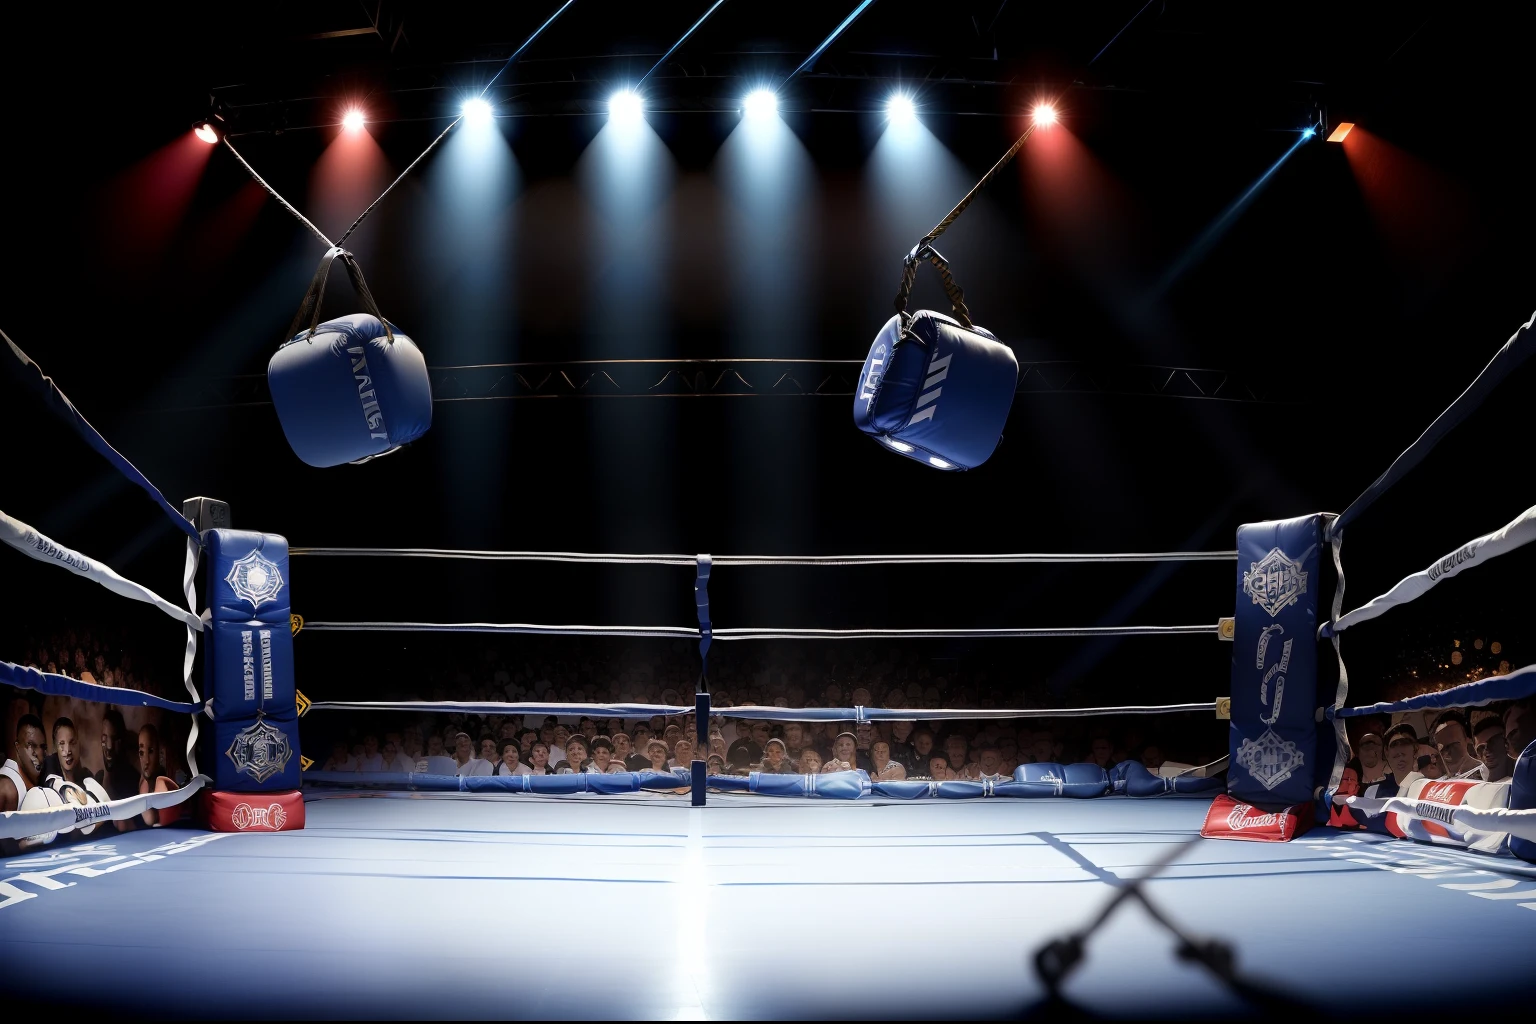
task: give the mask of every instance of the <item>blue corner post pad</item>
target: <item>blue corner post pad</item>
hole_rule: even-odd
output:
[[[708,586],[712,565],[712,557],[708,554],[698,554],[696,576],[694,589],[700,637],[699,648],[701,659],[701,679],[707,674],[707,657],[712,638],[712,628],[710,618]]]

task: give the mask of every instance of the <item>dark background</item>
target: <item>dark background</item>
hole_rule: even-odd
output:
[[[283,533],[293,544],[789,554],[1229,549],[1238,523],[1344,508],[1452,400],[1531,311],[1531,203],[1523,138],[1533,110],[1517,23],[1507,7],[1403,3],[1234,5],[1172,1],[1142,5],[924,4],[881,0],[783,93],[784,117],[814,161],[813,198],[796,229],[803,273],[763,279],[747,330],[732,281],[714,165],[747,85],[792,70],[844,13],[828,4],[731,0],[647,83],[648,121],[671,152],[675,174],[655,212],[654,286],[615,332],[598,315],[612,255],[590,240],[599,217],[574,175],[616,85],[639,78],[708,5],[577,2],[497,84],[498,125],[516,157],[519,183],[485,223],[506,226],[505,261],[487,272],[435,230],[430,158],[379,210],[355,246],[382,306],[436,365],[542,359],[751,356],[859,359],[888,312],[902,253],[961,193],[893,217],[870,198],[867,166],[893,86],[915,90],[924,124],[964,168],[962,191],[1009,145],[1036,97],[1058,94],[1077,159],[1052,171],[1033,143],[942,242],[979,321],[1015,347],[1019,357],[1227,369],[1264,383],[1265,403],[1080,393],[1021,395],[996,456],[974,472],[944,475],[880,450],[851,427],[847,398],[542,399],[438,403],[432,432],[405,452],[368,466],[311,470],[290,454],[270,405],[185,409],[189,381],[263,372],[322,250],[218,148],[175,204],[166,180],[191,123],[219,103],[245,156],[334,237],[357,210],[313,208],[313,177],[347,101],[363,101],[392,178],[556,5],[284,4],[173,15],[149,9],[10,8],[0,29],[0,121],[4,134],[0,325],[173,501],[202,494],[230,501],[237,526]],[[917,627],[1211,622],[1232,609],[1232,565],[720,570],[712,587],[717,625]],[[686,569],[309,560],[294,563],[294,609],[311,619],[405,619],[688,624],[693,613]],[[1531,374],[1524,372],[1352,529],[1345,549],[1352,605],[1526,508]],[[181,536],[99,459],[8,383],[0,398],[6,445],[0,508],[170,596],[179,591]],[[1190,637],[1093,645],[1068,640],[931,643],[932,655],[981,659],[1026,682],[1077,683],[1104,700],[1207,698],[1226,689],[1227,647]],[[1527,661],[1530,604],[1518,555],[1473,573],[1347,641],[1360,700],[1394,684],[1410,664],[1431,672],[1456,640],[1497,636],[1516,665]],[[0,554],[8,658],[27,633],[82,619],[127,624],[144,646],[164,646],[173,679],[180,628],[44,566]],[[298,640],[302,689],[338,696],[367,692],[415,639],[309,635]],[[1317,139],[1300,147],[1208,245],[1206,229],[1316,120],[1359,122],[1358,152]],[[931,275],[922,274],[917,304],[946,308]],[[339,280],[327,311],[350,312]]]

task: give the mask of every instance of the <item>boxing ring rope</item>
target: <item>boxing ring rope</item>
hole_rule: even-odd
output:
[[[717,640],[839,639],[952,639],[1139,636],[1144,635],[1221,635],[1222,625],[1210,624],[1057,628],[887,629],[841,629],[738,627],[712,629],[708,635]],[[422,632],[602,636],[697,639],[703,634],[695,627],[659,626],[607,626],[505,623],[450,623],[363,621],[305,621],[302,631],[347,632]]]
[[[856,566],[938,564],[1066,564],[1237,561],[1237,550],[1109,553],[1032,553],[794,556],[711,556],[714,565],[737,567],[770,566]],[[611,564],[645,564],[693,567],[698,557],[676,554],[634,554],[426,548],[407,547],[391,548],[329,547],[291,547],[289,556],[362,557],[405,557],[461,560],[516,561]]]
[[[756,705],[712,706],[707,710],[710,717],[793,722],[840,722],[998,720],[1016,718],[1090,717],[1104,715],[1143,715],[1198,712],[1218,713],[1221,701],[1161,705],[1072,708],[1008,709],[898,709],[857,706],[849,708],[792,708]],[[312,701],[305,711],[333,711],[454,713],[482,715],[540,715],[630,718],[674,717],[696,712],[696,705],[670,705],[574,703],[419,701]]]
[[[159,489],[92,426],[50,378],[1,330],[7,357],[0,360],[6,371],[35,394],[52,413],[65,422],[74,432],[130,482],[141,489],[187,538],[183,572],[183,594],[187,607],[186,616],[145,587],[128,581],[100,562],[60,545],[16,520],[6,517],[6,528],[0,532],[0,539],[39,560],[47,561],[93,579],[122,596],[149,603],[182,622],[186,631],[183,661],[183,682],[195,706],[202,703],[192,673],[203,622],[197,611],[194,579],[202,554],[202,537],[194,524],[168,502]],[[192,715],[186,751],[189,770],[197,775],[196,747],[199,731],[197,714]]]
[[[1352,716],[1345,706],[1349,689],[1348,670],[1342,655],[1340,633],[1346,628],[1377,618],[1391,609],[1420,598],[1442,580],[1459,574],[1482,554],[1485,562],[1536,540],[1536,506],[1500,529],[1468,542],[1423,571],[1404,578],[1391,589],[1349,613],[1342,610],[1346,582],[1341,549],[1345,527],[1365,512],[1372,504],[1422,462],[1442,439],[1471,415],[1504,380],[1536,352],[1535,313],[1496,352],[1477,376],[1344,512],[1332,518],[1323,535],[1329,545],[1337,576],[1329,620],[1319,627],[1318,637],[1332,643],[1338,668],[1338,681],[1333,702],[1322,709],[1324,718],[1334,721],[1335,758],[1324,800],[1333,800],[1340,784],[1350,748],[1343,718]]]
[[[0,812],[0,839],[26,840],[36,837],[38,846],[46,845],[54,839],[56,833],[77,828],[92,828],[100,822],[129,820],[150,810],[160,810],[179,806],[212,782],[207,775],[196,775],[183,787],[171,791],[145,793],[103,802],[83,804],[65,803],[59,806],[35,809]]]

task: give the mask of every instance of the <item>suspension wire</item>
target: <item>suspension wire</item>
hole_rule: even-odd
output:
[[[335,248],[335,244],[315,225],[297,209],[259,174],[234,147],[226,133],[222,140],[224,144],[257,183],[273,197],[279,204],[296,218],[328,249]]]
[[[717,0],[674,44],[673,44],[641,79],[633,87],[638,90],[686,41],[726,0]]]
[[[875,0],[863,0],[811,53],[800,65],[785,78],[786,83],[796,77],[802,71],[813,65],[832,43],[836,41],[857,18],[872,4]]]

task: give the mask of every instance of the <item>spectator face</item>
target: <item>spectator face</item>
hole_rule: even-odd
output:
[[[906,743],[913,733],[914,727],[912,722],[899,721],[891,723],[891,737],[893,742],[898,743]]]
[[[1487,720],[1475,731],[1475,756],[1489,767],[1490,778],[1499,778],[1508,773],[1512,766],[1508,764],[1504,730],[1497,720]],[[63,745],[60,739],[61,763]]]
[[[1343,796],[1357,796],[1360,790],[1358,775],[1353,767],[1346,767],[1343,772],[1337,792]]]
[[[382,755],[387,767],[395,760],[399,752],[398,746],[394,740],[386,740],[383,748]]]
[[[855,738],[846,735],[842,735],[834,741],[834,755],[838,760],[846,762],[851,765],[855,764],[857,756],[857,748]]]
[[[1418,754],[1417,763],[1419,771],[1428,779],[1435,780],[1442,778],[1446,774],[1437,749],[1431,744],[1420,744],[1417,748]]]
[[[946,751],[950,763],[958,768],[964,766],[968,749],[967,741],[963,737],[951,735],[946,742]]]
[[[980,754],[979,763],[984,773],[991,775],[1001,774],[1002,759],[1000,751],[995,748],[986,748]]]
[[[667,771],[667,749],[664,742],[659,740],[652,740],[648,746],[647,753],[652,769],[658,771]]]
[[[776,769],[781,765],[785,757],[785,752],[781,742],[775,740],[769,742],[764,749],[764,761],[765,765]]]
[[[1518,705],[1512,705],[1505,712],[1503,722],[1507,750],[1517,758],[1536,737],[1536,710]]]
[[[636,727],[633,737],[633,742],[635,749],[645,751],[652,736],[653,732],[649,726],[645,724],[641,724]]]
[[[684,739],[679,739],[674,746],[673,753],[673,760],[680,764],[691,762],[693,755],[693,747],[691,741]]]
[[[376,736],[372,735],[367,735],[364,739],[364,751],[366,755],[371,756],[378,753],[378,740]]]
[[[931,734],[925,730],[914,733],[912,743],[913,747],[920,758],[928,758],[933,749],[933,738]]]
[[[882,771],[891,760],[890,753],[890,744],[883,740],[877,740],[872,743],[870,748],[872,761],[877,771]]]
[[[514,769],[518,767],[520,763],[520,744],[515,741],[503,742],[501,762],[509,769]]]
[[[596,723],[590,718],[586,717],[582,717],[579,722],[579,731],[590,740],[596,736]]]
[[[726,763],[723,757],[717,755],[711,754],[707,762],[707,774],[724,774],[726,767]]]
[[[565,748],[567,762],[574,768],[579,768],[586,763],[588,753],[584,741],[576,736],[571,736]]]
[[[427,751],[427,756],[441,756],[445,753],[442,739],[438,734],[433,734],[428,738]]]
[[[801,754],[799,769],[802,774],[815,774],[819,772],[822,766],[822,760],[818,752],[813,748],[805,748]]]
[[[1459,722],[1449,721],[1441,723],[1434,733],[1434,743],[1441,756],[1441,760],[1448,774],[1459,774],[1472,766],[1466,734]]]
[[[766,743],[771,735],[771,727],[769,723],[760,721],[754,723],[751,730],[753,740],[760,746]]]
[[[868,750],[873,739],[873,726],[868,723],[861,723],[856,726],[855,732],[857,737],[857,749]]]
[[[109,773],[116,768],[122,753],[123,737],[115,722],[107,718],[103,723],[100,738],[101,749],[104,768]]]
[[[69,726],[63,726],[56,730],[55,741],[59,763],[62,771],[66,776],[71,775],[76,771],[80,763],[80,752],[75,729]]]
[[[15,759],[28,786],[36,786],[40,780],[47,752],[46,739],[42,730],[33,725],[28,725],[18,730],[15,740]]]
[[[711,756],[718,755],[723,759],[728,755],[728,749],[723,736],[719,734],[714,734],[710,740],[709,749]]]
[[[854,688],[850,699],[855,706],[869,706],[871,703],[871,696],[869,690],[863,687]]]
[[[524,755],[529,754],[533,743],[538,739],[538,733],[533,730],[525,730],[519,734],[518,739],[520,750]]]
[[[547,746],[555,742],[555,727],[546,723],[539,731],[539,738]]]
[[[1417,770],[1417,747],[1414,741],[1403,736],[1395,736],[1386,749],[1387,766],[1395,780],[1403,780],[1409,773]]]
[[[481,739],[479,756],[483,759],[489,762],[494,763],[497,758],[496,741],[492,738],[487,737]]]
[[[459,763],[463,764],[474,757],[474,750],[472,742],[466,734],[460,734],[455,740],[455,756]]]
[[[633,751],[632,745],[629,736],[623,732],[618,732],[613,736],[614,750],[614,756],[621,760],[627,759]]]
[[[592,751],[592,761],[599,772],[607,773],[614,751],[606,744],[594,744]]]
[[[549,749],[547,744],[540,740],[532,745],[530,753],[530,763],[532,768],[542,773],[548,764]]]
[[[1357,751],[1362,767],[1368,771],[1375,768],[1381,763],[1382,755],[1382,747],[1380,739],[1376,734],[1367,734],[1362,736]]]
[[[929,759],[929,773],[930,777],[936,780],[947,780],[951,774],[948,762],[943,756],[936,756]]]
[[[569,729],[562,725],[557,725],[554,730],[554,739],[557,746],[564,748],[570,740],[571,736]]]
[[[801,723],[795,722],[785,724],[785,740],[786,744],[789,748],[798,749],[803,746],[803,729]]]
[[[138,749],[141,777],[146,780],[153,781],[158,774],[160,756],[159,745],[155,736],[146,729],[141,729],[138,735]]]
[[[1036,762],[1049,762],[1054,760],[1054,739],[1049,732],[1038,732],[1033,738],[1031,744],[1031,754]]]

